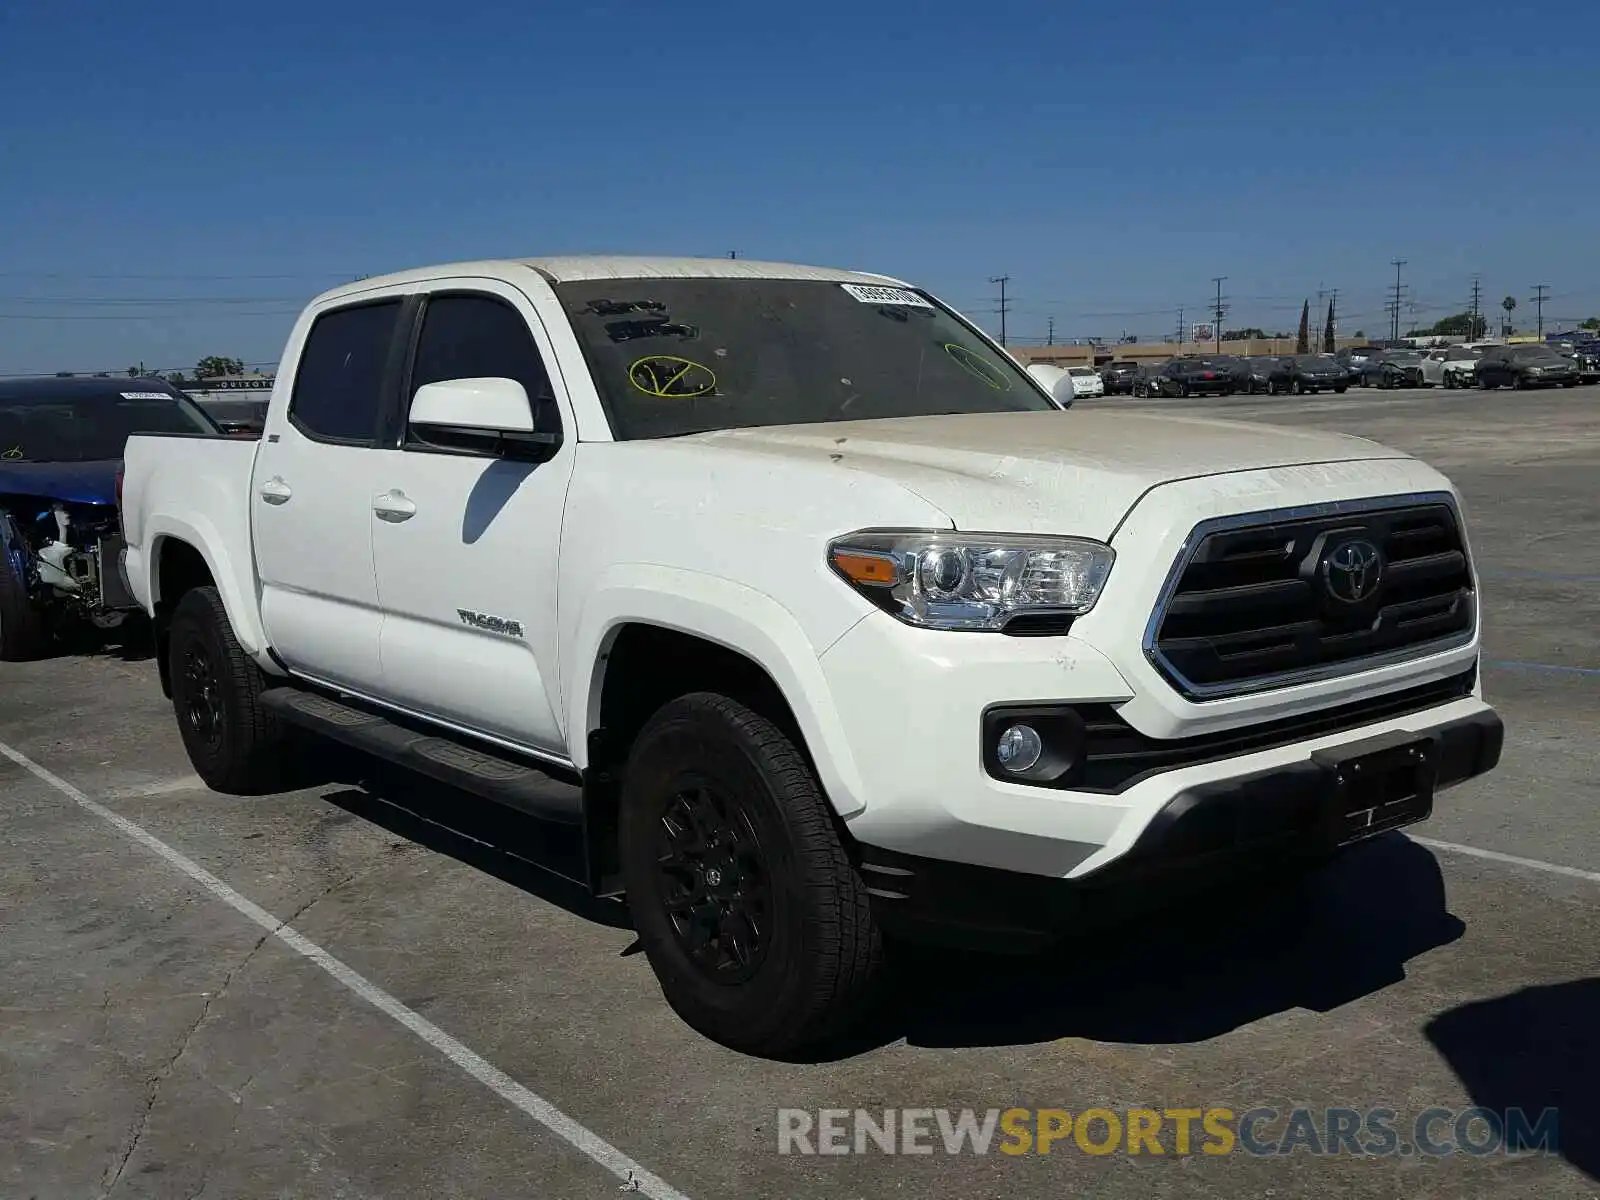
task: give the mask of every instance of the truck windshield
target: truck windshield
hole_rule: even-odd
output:
[[[216,427],[189,402],[173,397],[164,397],[152,392],[136,398],[91,396],[29,400],[24,398],[0,398],[0,466],[5,462],[81,462],[121,459],[128,437],[136,433],[217,433]]]
[[[1048,410],[1056,407],[1013,360],[989,345],[953,315],[914,291],[824,280],[721,278],[617,279],[561,283],[555,286],[599,389],[616,439],[626,440],[676,436],[721,429],[909,416]]]

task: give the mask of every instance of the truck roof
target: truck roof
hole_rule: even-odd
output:
[[[325,292],[317,300],[333,299],[381,287],[417,282],[445,275],[504,277],[522,269],[536,271],[551,283],[610,279],[721,278],[812,280],[909,287],[905,282],[882,274],[788,263],[741,259],[643,256],[576,255],[555,257],[467,261],[417,268],[363,279]]]

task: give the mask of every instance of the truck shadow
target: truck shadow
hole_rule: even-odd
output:
[[[1600,1078],[1600,977],[1522,989],[1501,997],[1466,1004],[1439,1015],[1424,1027],[1425,1035],[1463,1083],[1475,1104],[1504,1116],[1510,1109],[1520,1109],[1529,1127],[1535,1127],[1545,1109],[1556,1108],[1557,1150],[1570,1164],[1592,1179],[1600,1180],[1600,1099],[1594,1090]]]
[[[907,947],[900,955],[878,1021],[850,1045],[835,1048],[833,1058],[903,1038],[913,1046],[951,1047],[1032,1044],[1070,1037],[1126,1044],[1192,1043],[1213,1038],[1279,1012],[1300,1008],[1323,1013],[1402,981],[1407,961],[1462,936],[1464,924],[1448,912],[1441,869],[1428,849],[1394,834],[1352,851],[1321,871],[1288,884],[1243,883],[1192,898],[1180,907],[1081,932],[1047,953],[1018,959]]]
[[[1461,937],[1465,926],[1447,911],[1443,876],[1431,851],[1401,836],[1392,834],[1352,851],[1324,870],[1289,884],[1241,883],[1191,898],[1182,906],[1079,932],[1047,953],[1018,957],[894,945],[886,988],[874,1017],[855,1033],[808,1056],[813,1061],[841,1060],[902,1039],[916,1047],[961,1047],[1042,1043],[1068,1037],[1129,1044],[1197,1043],[1293,1008],[1327,1012],[1403,980],[1409,960]],[[320,777],[349,784],[323,792],[325,800],[396,835],[463,862],[585,919],[616,928],[631,927],[624,903],[594,899],[572,878],[581,878],[581,847],[576,829],[549,825],[462,792],[406,774],[354,752],[322,748],[317,757]]]
[[[340,747],[318,744],[313,760],[298,764],[300,786],[329,787],[321,796],[325,801],[388,832],[468,865],[579,917],[614,929],[632,928],[625,904],[595,897],[573,879],[582,877],[582,847],[578,830],[536,820],[470,794],[397,770],[378,760]]]

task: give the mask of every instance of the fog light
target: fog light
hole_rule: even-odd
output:
[[[1029,725],[1013,725],[1006,728],[999,737],[996,748],[996,757],[1002,768],[1013,773],[1027,772],[1039,762],[1043,751],[1042,741],[1038,733]]]

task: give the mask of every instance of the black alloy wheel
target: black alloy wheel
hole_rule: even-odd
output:
[[[866,886],[850,860],[815,775],[797,743],[771,721],[730,697],[701,691],[663,704],[634,738],[624,771],[619,806],[618,850],[627,903],[642,948],[670,1006],[691,1026],[729,1048],[766,1056],[783,1056],[830,1039],[869,1011],[883,963],[883,944]]]
[[[185,749],[197,774],[213,791],[249,796],[277,789],[282,777],[285,728],[260,702],[265,681],[259,669],[237,642],[217,588],[208,586],[191,589],[181,597],[172,613],[167,636],[167,660],[173,708]]]
[[[192,735],[213,751],[220,748],[224,736],[225,718],[215,669],[211,661],[208,647],[198,642],[192,642],[184,648],[182,670],[184,683],[181,689],[181,718]]]
[[[772,909],[770,874],[760,841],[747,813],[731,803],[716,783],[697,780],[677,792],[661,816],[657,830],[658,868],[661,900],[681,950],[708,981],[735,985],[749,980],[763,963],[770,940]]]

